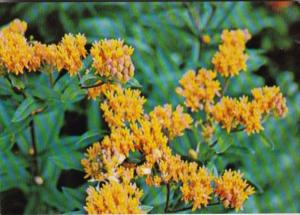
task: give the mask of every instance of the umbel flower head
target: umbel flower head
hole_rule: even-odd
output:
[[[179,105],[177,106],[175,111],[172,112],[172,106],[168,104],[167,104],[162,107],[160,106],[155,107],[153,111],[149,113],[150,117],[156,117],[159,121],[163,129],[165,129],[167,134],[170,140],[178,136],[182,136],[183,132],[186,128],[190,128],[192,121],[193,121],[190,115],[186,113],[183,113],[183,107]]]
[[[18,19],[15,19],[12,21],[6,26],[1,29],[1,32],[5,34],[6,33],[15,33],[19,34],[24,35],[27,29],[27,23]]]
[[[60,43],[57,46],[57,53],[56,66],[58,70],[59,71],[63,69],[65,69],[69,72],[70,76],[77,74],[82,67],[82,58],[86,57],[87,52],[85,48],[86,43],[86,39],[84,35],[78,33],[75,37],[71,34],[66,34],[62,39]]]
[[[163,154],[163,152],[166,148],[167,147],[168,139],[164,134],[162,131],[162,127],[157,118],[150,118],[147,116],[145,116],[141,118],[136,122],[130,124],[130,128],[132,132],[136,149],[138,150],[145,155],[146,160],[149,164],[151,166],[159,159],[160,159]]]
[[[244,53],[245,49],[245,44],[251,37],[250,33],[246,30],[242,30],[228,31],[227,29],[223,31],[221,38],[222,38],[222,43],[219,47],[219,51],[215,54],[212,60],[212,64],[213,64],[216,71],[225,77],[238,75],[241,70],[246,70],[247,66],[246,63],[248,56]]]
[[[238,171],[233,171],[229,170],[229,171],[225,170],[224,174],[220,177],[215,179],[215,183],[216,187],[215,189],[215,193],[221,200],[225,208],[235,208],[237,211],[241,209],[244,202],[249,196],[255,193],[254,188],[248,184],[245,180],[242,179],[243,174],[242,174]]]
[[[142,191],[137,188],[135,184],[125,183],[120,183],[112,181],[113,182],[106,183],[98,190],[90,186],[87,190],[88,195],[86,199],[86,206],[84,207],[88,214],[136,214],[145,213],[141,209],[140,199],[142,195]]]
[[[109,148],[105,148],[98,142],[97,142],[87,149],[87,151],[85,154],[85,158],[81,160],[81,163],[84,169],[85,173],[86,173],[85,178],[90,178],[94,180],[100,181],[111,180],[118,181],[121,176],[118,173],[118,169],[125,159],[125,156],[121,154],[115,153],[112,152]]]
[[[243,125],[247,133],[248,134],[257,133],[263,129],[261,122],[265,114],[272,112],[277,116],[282,117],[286,114],[288,110],[286,105],[286,101],[278,87],[266,87],[260,88],[256,88],[252,90],[253,100],[249,101],[248,97],[244,96],[238,99],[226,97],[222,97],[222,99],[215,105],[211,109],[211,114],[215,120],[219,123],[229,132],[234,128],[235,128],[239,125]]]
[[[184,163],[183,167],[180,173],[180,179],[182,182],[181,193],[182,191],[182,198],[185,202],[192,201],[193,205],[192,209],[193,211],[202,207],[203,206],[207,206],[211,197],[212,192],[213,194],[213,189],[211,185],[212,179],[213,181],[213,176],[208,172],[206,168],[197,166],[197,163],[193,162],[189,163],[185,162]]]
[[[266,86],[262,88],[253,88],[251,92],[253,96],[255,102],[263,113],[269,113],[272,111],[275,115],[280,117],[284,117],[288,111],[288,109],[286,105],[286,99],[285,99],[280,91],[280,88],[276,86],[270,87]]]
[[[6,27],[0,31],[0,66],[4,66],[8,72],[13,73],[17,75],[23,73],[25,69],[29,69],[29,63],[34,53],[33,49],[28,44],[26,39],[23,35],[26,30],[27,25],[18,21],[14,21],[14,22]]]
[[[100,106],[101,110],[103,111],[103,115],[105,120],[111,128],[116,127],[125,126],[125,122],[133,122],[137,120],[142,117],[143,111],[143,106],[146,101],[140,94],[142,93],[138,90],[126,89],[121,88],[120,86],[115,89],[110,91],[105,92],[106,99]]]
[[[108,148],[112,151],[123,156],[125,156],[127,157],[130,151],[135,151],[134,145],[133,142],[133,136],[129,129],[125,127],[116,127],[118,128],[114,128],[111,130],[111,134],[109,136],[105,136],[101,143],[104,148]]]
[[[131,60],[131,56],[134,50],[133,48],[124,44],[123,40],[118,40],[112,39],[108,40],[106,39],[98,42],[94,43],[91,49],[91,55],[93,59],[93,66],[96,70],[96,73],[104,77],[114,78],[122,82],[127,82],[134,74],[134,66]]]
[[[194,70],[189,70],[182,78],[179,82],[181,86],[175,89],[177,93],[185,98],[185,102],[184,102],[187,107],[191,108],[192,111],[201,110],[205,108],[209,108],[210,104],[214,102],[213,101],[216,95],[218,95],[220,88],[220,84],[216,79],[215,81],[216,76],[216,72],[209,70],[201,69],[197,72],[193,71]]]
[[[51,72],[57,67],[58,57],[57,53],[58,53],[57,45],[52,44],[50,45],[46,45],[36,41],[34,41],[31,46],[33,50],[34,54],[32,58],[30,59],[29,64],[29,71],[37,71],[41,67],[46,66],[43,68],[48,68],[47,71]]]

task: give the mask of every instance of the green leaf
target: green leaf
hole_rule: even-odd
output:
[[[9,95],[13,94],[13,91],[8,80],[3,78],[4,77],[0,77],[0,95]]]
[[[271,138],[270,138],[263,132],[262,131],[259,135],[261,139],[261,140],[265,146],[266,145],[268,147],[270,147],[272,151],[275,149],[275,145]]]
[[[103,120],[100,113],[100,110],[98,101],[90,100],[89,99],[87,106],[87,118],[88,130],[94,130],[92,129],[99,130],[100,130],[103,122]],[[0,113],[1,115],[1,111]]]
[[[149,213],[153,208],[153,206],[145,205],[141,205],[140,208],[144,213]]]
[[[65,91],[64,92],[61,98],[62,102],[69,103],[74,103],[81,100],[86,96],[87,92],[86,90],[82,89],[76,85],[72,84],[74,85],[69,85]]]
[[[141,88],[142,88],[142,86],[137,79],[133,78],[132,78],[126,83],[126,87]]]
[[[268,60],[264,55],[264,51],[260,49],[249,49],[248,48],[247,53],[249,53],[249,59],[247,61],[247,71],[250,72],[256,71],[262,66],[266,64],[267,64]]]
[[[21,90],[25,88],[25,84],[24,84],[23,80],[20,79],[20,76],[16,76],[12,74],[9,74],[9,79],[11,80],[11,84],[18,89]]]
[[[258,183],[255,179],[256,178],[251,175],[253,174],[249,174],[246,169],[244,172],[243,170],[243,173],[248,182],[250,182],[256,189],[259,193],[263,193],[264,191],[263,189]]]
[[[12,122],[19,122],[23,120],[29,116],[34,111],[38,109],[43,107],[44,106],[40,104],[35,101],[32,97],[28,97],[23,101],[17,109],[12,119]]]
[[[102,79],[98,76],[91,73],[89,73],[85,75],[81,78],[81,85],[84,86],[91,86],[97,84],[98,81]]]
[[[73,205],[68,201],[67,200],[62,192],[58,191],[55,185],[51,183],[52,184],[46,184],[45,186],[41,187],[41,191],[42,195],[41,197],[42,201],[48,204],[57,208],[61,211],[69,211],[73,210]]]
[[[64,112],[57,108],[49,112],[45,113],[41,113],[33,117],[35,130],[35,135],[37,146],[38,153],[39,152],[45,150],[50,147],[55,145],[56,142],[58,142],[59,133],[64,121]]]
[[[28,161],[20,157],[13,154],[9,151],[0,151],[0,185],[1,183],[0,190],[1,192],[10,189],[10,188],[19,187],[19,188],[26,187],[31,177],[29,174],[25,169],[29,166]]]
[[[64,147],[61,147],[60,149],[56,151],[56,155],[53,155],[49,157],[50,160],[54,162],[54,164],[55,164],[62,169],[71,169],[80,170],[81,172],[82,168],[80,162],[83,156],[83,153],[74,151],[72,151]]]
[[[80,138],[75,144],[75,149],[85,148],[87,146],[95,142],[100,140],[103,135],[103,133],[99,131],[89,131],[85,133],[80,137]]]
[[[82,207],[82,203],[84,202],[84,193],[79,192],[79,190],[77,189],[73,189],[65,187],[62,187],[63,193],[67,200],[73,207],[73,209],[80,208]]]
[[[208,166],[206,166],[209,171],[209,172],[213,173],[214,176],[218,177],[218,171],[216,166],[214,162],[212,161],[211,161],[206,165]]]

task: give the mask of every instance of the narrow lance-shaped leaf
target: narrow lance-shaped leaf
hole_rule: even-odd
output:
[[[12,122],[19,122],[23,120],[29,116],[32,112],[43,107],[43,105],[36,102],[32,97],[28,97],[23,101],[17,109],[12,119]]]

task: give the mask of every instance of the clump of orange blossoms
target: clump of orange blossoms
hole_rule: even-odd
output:
[[[251,92],[254,99],[254,102],[258,105],[260,110],[264,113],[269,113],[273,111],[275,115],[280,117],[284,117],[288,111],[288,109],[286,105],[286,99],[285,99],[280,91],[280,88],[276,86],[270,87],[266,86],[262,88],[253,88]]]
[[[119,168],[120,164],[122,164],[125,159],[125,156],[120,154],[115,154],[109,149],[104,147],[98,142],[97,142],[87,149],[87,153],[85,155],[86,158],[81,160],[81,164],[82,164],[86,173],[85,178],[91,178],[94,180],[103,181],[108,179],[109,180],[116,180],[120,177],[117,173],[117,169]]]
[[[243,126],[248,134],[257,133],[263,129],[261,122],[265,114],[269,113],[272,111],[278,116],[283,117],[287,112],[286,100],[282,95],[278,87],[266,87],[260,88],[256,88],[252,90],[253,100],[249,102],[248,97],[244,96],[239,99],[224,97],[217,104],[212,107],[211,112],[212,116],[217,122],[221,123],[223,128],[224,128],[229,132],[234,128],[236,128],[239,124]]]
[[[105,136],[101,143],[101,144],[103,147],[111,149],[114,152],[118,154],[123,155],[127,157],[130,151],[134,151],[135,149],[133,142],[133,136],[129,129],[125,127],[118,127],[113,129],[112,128],[110,136]]]
[[[143,193],[134,184],[124,183],[111,182],[105,184],[98,190],[90,186],[87,190],[88,195],[86,201],[86,206],[84,207],[88,214],[139,214],[144,213],[140,207],[140,199]]]
[[[188,163],[184,162],[184,168],[182,168],[182,172],[179,172],[182,185],[181,189],[182,195],[182,199],[187,203],[188,201],[192,201],[193,205],[192,209],[193,211],[202,207],[203,206],[207,206],[211,197],[212,192],[213,194],[213,189],[211,185],[212,179],[213,181],[213,176],[208,172],[206,168],[200,167],[195,163],[194,162]]]
[[[27,29],[27,23],[18,19],[15,19],[6,26],[1,29],[1,33],[15,33],[19,34],[24,35]]]
[[[19,74],[23,74],[24,69],[30,69],[29,63],[34,53],[32,47],[28,44],[26,39],[23,34],[24,34],[27,28],[26,23],[22,22],[20,20],[16,20],[9,25],[0,30],[0,65],[5,67],[9,73],[13,73],[17,75]]]
[[[251,37],[250,33],[246,30],[238,30],[232,31],[224,30],[221,37],[223,43],[219,46],[219,50],[214,56],[212,60],[212,64],[213,64],[216,71],[225,77],[238,75],[241,70],[246,70],[247,66],[246,63],[248,56],[244,53],[245,49],[245,44]]]
[[[61,41],[57,46],[57,51],[56,55],[57,57],[56,62],[56,66],[59,72],[63,69],[65,69],[69,72],[70,76],[77,74],[82,67],[82,59],[86,57],[87,52],[85,48],[86,43],[86,39],[84,35],[78,34],[74,37],[72,34],[68,34],[63,37]]]
[[[122,82],[127,82],[134,74],[134,66],[131,60],[131,56],[134,50],[132,47],[125,45],[122,40],[117,40],[113,39],[107,40],[105,39],[93,44],[91,51],[91,55],[93,59],[93,66],[96,70],[99,75],[105,77],[114,78]]]
[[[37,41],[27,41],[24,34],[28,25],[20,20],[16,20],[0,31],[0,69],[17,75],[29,71],[40,71],[67,70],[70,77],[80,72],[83,66],[83,59],[90,54],[93,61],[92,66],[86,71],[92,71],[96,77],[95,85],[83,86],[84,81],[80,82],[80,86],[84,88],[90,88],[87,92],[88,98],[95,99],[101,95],[100,108],[104,119],[108,124],[110,133],[87,149],[85,157],[81,162],[85,172],[85,178],[98,184],[96,188],[90,186],[87,191],[87,196],[85,209],[88,214],[117,213],[143,213],[141,205],[142,192],[133,181],[141,176],[149,186],[167,186],[168,196],[173,184],[181,191],[181,200],[191,205],[190,209],[195,210],[209,205],[214,195],[220,199],[224,206],[240,210],[245,200],[254,193],[254,189],[243,179],[241,172],[227,171],[220,177],[216,177],[207,169],[174,152],[171,146],[174,139],[183,135],[186,129],[199,128],[192,118],[193,113],[188,114],[183,110],[188,108],[193,112],[202,111],[206,119],[201,122],[202,135],[208,143],[214,134],[215,125],[219,124],[229,132],[241,125],[248,134],[259,132],[263,129],[261,122],[267,114],[283,117],[287,112],[286,101],[278,87],[270,87],[256,88],[252,90],[252,99],[245,96],[238,98],[232,98],[225,96],[225,89],[221,92],[221,84],[217,79],[218,74],[225,77],[237,75],[240,71],[246,69],[246,61],[248,57],[245,53],[246,43],[251,36],[247,30],[223,31],[222,36],[222,43],[212,61],[215,70],[201,69],[197,71],[189,70],[182,78],[176,92],[184,98],[185,107],[177,105],[174,111],[171,105],[157,106],[148,113],[144,113],[144,105],[146,101],[139,90],[125,88],[124,83],[134,76],[134,66],[131,59],[133,48],[126,45],[120,40],[102,40],[93,44],[90,53],[85,48],[86,38],[80,34],[75,36],[68,34],[63,37],[60,43],[49,45],[43,44]],[[198,160],[198,148],[190,151],[194,160]],[[139,157],[133,159],[132,153]],[[170,209],[167,204],[165,212]]]
[[[142,93],[138,90],[126,89],[122,89],[120,86],[110,91],[104,92],[106,99],[100,106],[103,113],[104,118],[110,127],[114,127],[123,126],[125,122],[133,122],[137,120],[142,117],[143,111],[143,105],[146,100],[140,94]]]
[[[224,174],[220,177],[215,179],[215,192],[217,196],[219,196],[225,208],[235,208],[237,211],[241,209],[244,202],[248,197],[250,195],[254,194],[255,192],[253,187],[249,185],[246,181],[242,179],[243,174],[242,174],[238,171],[239,172],[229,170],[229,171],[225,170]]]
[[[152,166],[157,160],[161,158],[166,147],[167,147],[168,139],[164,134],[162,130],[162,127],[159,122],[157,118],[152,118],[144,117],[140,119],[139,118],[138,122],[130,124],[130,128],[132,131],[134,139],[134,143],[137,150],[144,154],[146,162],[150,165]]]
[[[219,81],[215,80],[217,73],[212,71],[204,69],[200,69],[198,72],[192,71],[194,70],[189,70],[182,78],[179,82],[181,86],[175,89],[177,93],[185,98],[184,104],[188,107],[193,111],[199,110],[203,110],[205,107],[209,108],[215,97],[215,96],[219,94],[220,86]]]
[[[177,106],[175,111],[173,113],[172,110],[172,106],[168,104],[167,104],[162,107],[160,106],[155,107],[153,111],[149,113],[150,117],[156,117],[159,121],[163,129],[165,129],[168,137],[171,140],[178,136],[182,136],[183,134],[184,129],[189,128],[191,127],[192,119],[190,115],[186,113],[183,113],[183,107],[179,105]]]

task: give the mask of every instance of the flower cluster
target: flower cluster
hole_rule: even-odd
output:
[[[74,35],[70,34],[66,34],[58,44],[43,44],[37,41],[27,41],[24,35],[27,28],[27,23],[16,19],[7,26],[1,29],[0,34],[0,67],[4,67],[9,72],[17,75],[22,74],[26,71],[53,71],[55,68],[58,72],[64,69],[72,76],[77,74],[82,69],[83,63],[83,59],[89,54],[90,54],[93,60],[93,68],[95,69],[95,73],[102,77],[106,77],[112,79],[120,81],[123,83],[127,82],[134,74],[134,67],[131,58],[134,49],[132,47],[125,45],[123,41],[112,39],[109,40],[105,39],[94,43],[89,53],[88,53],[85,47],[87,42],[85,36],[81,34]],[[95,99],[95,93],[90,97]],[[99,90],[97,90],[98,95],[99,95]]]
[[[240,130],[239,126],[249,134],[259,132],[263,129],[262,121],[266,115],[272,113],[276,116],[283,117],[287,112],[286,101],[278,87],[267,87],[252,89],[252,98],[245,96],[238,98],[225,97],[225,89],[221,89],[221,83],[217,79],[218,74],[226,77],[236,75],[246,67],[247,56],[244,52],[246,43],[251,37],[247,30],[230,31],[226,30],[222,34],[222,44],[219,48],[219,52],[213,57],[214,71],[202,68],[197,71],[189,70],[179,82],[181,86],[176,89],[177,93],[185,98],[184,105],[193,112],[201,111],[205,114],[206,120],[199,120],[193,125],[193,118],[188,114],[184,112],[184,106],[178,105],[174,111],[171,105],[157,106],[147,114],[144,110],[143,106],[146,100],[140,95],[140,91],[123,88],[122,83],[114,84],[106,82],[99,86],[90,90],[88,95],[93,99],[100,95],[104,98],[99,108],[103,111],[103,116],[110,129],[110,135],[105,136],[101,142],[91,147],[82,162],[87,177],[97,181],[106,181],[104,186],[113,186],[112,182],[121,184],[125,181],[129,182],[138,177],[143,177],[148,186],[159,186],[176,184],[181,192],[181,200],[188,204],[192,203],[191,209],[195,210],[209,205],[214,195],[220,199],[224,206],[240,210],[245,200],[254,193],[254,188],[247,184],[239,171],[226,171],[221,177],[216,177],[207,170],[204,166],[200,167],[196,162],[189,162],[179,155],[173,153],[170,143],[175,138],[183,135],[185,130],[193,127],[202,129],[201,133],[206,142],[210,141],[214,135],[215,128],[219,124],[229,132],[235,129]],[[100,76],[104,76],[109,80],[117,79],[122,82],[123,67],[118,67],[119,62],[122,66],[124,62],[117,60],[133,53],[119,41],[106,41],[94,45],[93,67],[97,69]],[[140,157],[138,163],[130,161],[131,152],[139,153]],[[198,160],[198,150],[189,149],[189,154],[193,159]],[[98,189],[96,195],[105,196],[104,192]],[[96,156],[92,153],[94,148],[99,148]]]
[[[175,91],[184,98],[184,106],[179,104],[173,109],[171,105],[157,106],[147,114],[144,110],[145,98],[141,95],[141,91],[128,88],[124,85],[134,74],[134,67],[131,57],[133,53],[133,48],[124,44],[122,40],[106,39],[94,43],[89,53],[85,48],[87,40],[82,34],[72,35],[67,33],[58,44],[45,45],[37,41],[27,41],[24,35],[27,27],[27,23],[17,20],[0,30],[0,69],[17,75],[29,71],[44,71],[48,72],[66,70],[70,76],[78,75],[79,80],[84,60],[89,54],[92,59],[92,64],[86,71],[92,71],[98,78],[95,85],[89,87],[87,94],[89,98],[94,99],[101,95],[101,101],[99,108],[110,132],[97,142],[88,148],[81,162],[85,172],[85,178],[97,183],[96,187],[88,186],[85,209],[88,214],[119,213],[143,213],[141,205],[142,192],[135,183],[136,178],[141,178],[150,186],[167,186],[168,193],[173,184],[182,194],[179,200],[191,205],[191,209],[195,210],[209,205],[214,196],[220,199],[224,206],[241,210],[245,200],[254,193],[254,189],[242,178],[242,174],[238,171],[226,171],[220,178],[213,175],[205,166],[201,166],[175,153],[172,147],[172,141],[176,138],[182,136],[187,129],[202,129],[202,137],[208,142],[212,139],[216,127],[220,125],[229,132],[241,126],[249,134],[259,132],[263,129],[262,122],[265,116],[271,114],[282,117],[287,113],[286,101],[278,87],[266,87],[253,89],[251,98],[244,96],[237,98],[225,96],[226,87],[221,85],[217,78],[218,74],[225,77],[238,75],[241,70],[246,70],[246,61],[248,57],[245,53],[245,45],[251,36],[247,30],[223,31],[222,36],[222,43],[212,60],[214,71],[202,68],[197,71],[189,70],[179,82],[180,86]],[[200,161],[197,150],[190,149],[189,154],[195,160]],[[199,110],[206,120],[196,120],[191,117]],[[203,37],[203,42],[209,43],[209,37]],[[186,113],[185,109],[192,110],[190,114]]]
[[[101,181],[108,180],[117,180],[120,176],[116,173],[119,171],[117,171],[120,165],[125,160],[125,156],[120,154],[114,153],[110,150],[109,149],[104,147],[98,142],[94,143],[91,147],[87,149],[87,153],[85,155],[86,159],[82,159],[81,163],[83,166],[86,173],[85,178],[90,178],[90,177],[95,180]]]
[[[193,70],[189,70],[182,78],[179,82],[182,87],[178,87],[176,90],[177,93],[185,98],[185,105],[193,110],[191,111],[201,110],[205,108],[209,108],[210,104],[214,101],[215,96],[219,94],[220,86],[219,81],[215,80],[217,73],[212,71],[204,69],[200,69],[197,73]]]
[[[251,92],[255,102],[259,108],[263,113],[270,113],[272,110],[276,116],[283,117],[285,116],[288,110],[287,106],[286,105],[286,99],[285,99],[280,91],[279,87],[275,86],[271,87],[266,86],[262,88],[253,88]]]
[[[143,105],[146,101],[140,94],[142,93],[138,90],[124,89],[120,87],[116,87],[112,90],[104,92],[106,99],[100,106],[105,120],[111,128],[112,127],[123,126],[125,122],[133,122],[137,120],[142,117],[143,111]]]
[[[93,66],[96,70],[99,75],[105,77],[115,78],[123,82],[127,82],[134,74],[134,66],[131,60],[131,56],[134,50],[132,47],[122,44],[125,43],[121,40],[109,39],[111,40],[103,40],[93,44],[91,51],[91,55],[93,58]]]
[[[15,19],[6,26],[1,29],[1,33],[15,33],[19,34],[24,35],[27,29],[27,23],[18,19]]]
[[[239,172],[235,171],[228,170],[230,171],[225,171],[223,175],[220,177],[215,179],[215,186],[216,184],[215,192],[217,196],[219,196],[225,208],[235,208],[237,211],[241,209],[244,202],[248,197],[250,195],[254,194],[255,192],[253,187],[249,185],[246,181],[242,179],[243,174],[242,174],[238,171]]]
[[[67,70],[71,76],[77,73],[82,68],[82,60],[87,54],[85,47],[86,43],[86,39],[83,35],[79,34],[75,36],[68,34],[63,37],[61,42],[57,45],[46,45],[36,41],[32,41],[28,42],[24,35],[27,28],[27,24],[19,20],[15,20],[8,25],[9,26],[3,28],[0,33],[0,66],[4,66],[8,72],[16,74],[23,74],[25,70],[32,71],[38,71],[43,66],[49,66],[52,71],[54,67],[59,71],[63,69]]]
[[[172,110],[172,106],[168,104],[167,104],[162,107],[160,106],[155,107],[153,111],[149,113],[150,117],[158,119],[163,129],[165,129],[170,140],[178,136],[182,136],[185,129],[191,127],[192,119],[190,115],[186,113],[183,113],[183,107],[179,105],[177,106],[175,111],[173,113]]]
[[[0,32],[0,67],[4,66],[8,72],[17,74],[22,74],[24,69],[31,69],[29,63],[33,56],[33,49],[28,43],[26,39],[23,34],[24,34],[27,28],[27,24],[19,20],[15,20],[8,26],[3,28]]]
[[[266,87],[260,88],[256,88],[252,90],[253,100],[249,101],[248,97],[244,96],[238,99],[231,98],[227,97],[223,97],[219,103],[212,107],[211,113],[213,117],[217,122],[221,123],[224,128],[229,132],[234,128],[236,128],[239,124],[243,126],[248,134],[257,133],[263,129],[261,122],[265,114],[273,112],[278,116],[283,117],[287,112],[286,100],[285,99],[280,91],[279,87]]]
[[[245,45],[247,41],[252,37],[247,30],[238,30],[232,31],[224,30],[222,34],[222,43],[219,47],[219,51],[213,56],[212,62],[216,71],[225,77],[238,75],[241,70],[246,70],[246,63],[248,56],[244,53],[245,49]]]
[[[134,185],[127,183],[121,183],[114,182],[105,184],[98,190],[93,187],[89,187],[87,190],[88,196],[87,196],[85,209],[88,214],[117,214],[121,213],[126,214],[139,214],[144,213],[140,207],[140,203],[139,199],[140,199],[143,193]]]
[[[72,34],[68,34],[63,37],[61,41],[57,46],[57,51],[56,55],[57,57],[56,62],[56,66],[59,72],[63,69],[67,70],[71,76],[77,74],[77,73],[81,68],[83,64],[82,63],[82,58],[86,57],[87,52],[85,48],[86,43],[86,39],[83,35],[79,34],[75,36],[71,35]]]

